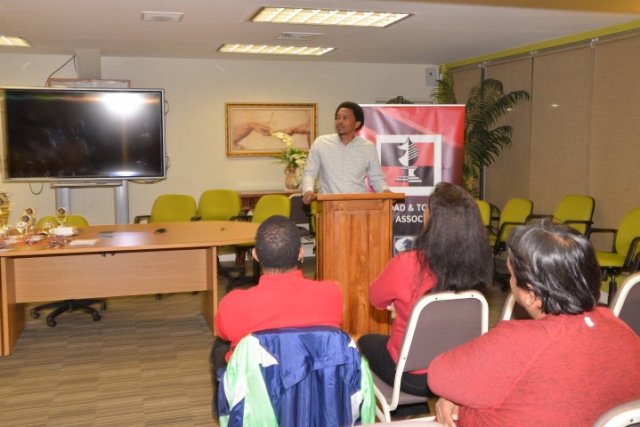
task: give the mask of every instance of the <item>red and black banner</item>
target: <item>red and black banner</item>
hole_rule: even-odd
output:
[[[445,181],[461,185],[462,179],[464,129],[464,105],[385,105],[361,105],[365,115],[365,126],[359,131],[359,135],[375,143],[387,183],[393,192],[402,192],[406,194],[405,202],[396,204],[394,208],[394,253],[411,248],[413,244],[413,239],[419,232],[422,226],[424,208],[429,195],[438,182]]]

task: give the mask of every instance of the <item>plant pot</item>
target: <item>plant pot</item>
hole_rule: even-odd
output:
[[[299,175],[297,169],[293,168],[285,168],[284,172],[285,176],[285,189],[293,191],[298,190],[301,182],[300,176]]]

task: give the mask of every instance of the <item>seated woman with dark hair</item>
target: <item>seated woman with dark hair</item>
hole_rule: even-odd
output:
[[[398,357],[408,319],[414,305],[421,297],[430,292],[476,290],[483,290],[490,285],[492,278],[491,255],[485,227],[482,223],[476,201],[467,191],[453,184],[443,182],[438,184],[429,199],[424,215],[424,227],[416,240],[415,249],[401,253],[392,259],[378,278],[370,286],[370,303],[381,310],[392,305],[396,315],[391,330],[391,336],[372,334],[362,336],[357,343],[361,351],[367,357],[372,371],[389,385],[393,385]],[[429,396],[425,370],[403,374],[401,390],[416,395]]]
[[[640,398],[640,339],[626,324],[614,317],[609,309],[597,306],[600,289],[600,271],[593,248],[588,239],[570,227],[545,220],[540,224],[517,227],[510,234],[507,243],[511,290],[519,304],[525,308],[533,320],[502,321],[483,336],[439,356],[429,366],[429,386],[440,398],[436,404],[437,420],[449,426],[462,425],[489,426],[589,426],[607,410],[622,403]]]

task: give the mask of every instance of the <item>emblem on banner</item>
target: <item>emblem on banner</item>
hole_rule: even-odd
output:
[[[394,191],[403,192],[408,195],[425,195],[430,193],[432,188],[441,180],[442,168],[441,135],[378,135],[376,141],[382,166],[386,180]]]
[[[396,178],[396,182],[410,182],[414,183],[418,182],[422,182],[422,179],[416,176],[416,168],[417,170],[416,162],[419,156],[418,150],[415,143],[407,136],[406,142],[398,147],[400,150],[404,152],[398,159],[399,163],[403,166],[404,174]]]

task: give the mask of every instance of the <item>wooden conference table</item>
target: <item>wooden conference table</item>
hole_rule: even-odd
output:
[[[16,243],[10,250],[0,253],[0,356],[10,355],[25,325],[25,303],[71,299],[98,298],[192,291],[201,291],[201,312],[212,329],[218,300],[217,271],[217,247],[253,241],[259,224],[244,222],[204,221],[199,222],[109,225],[81,227],[74,241],[83,245],[68,244],[61,248],[48,248],[45,241],[31,245]]]

